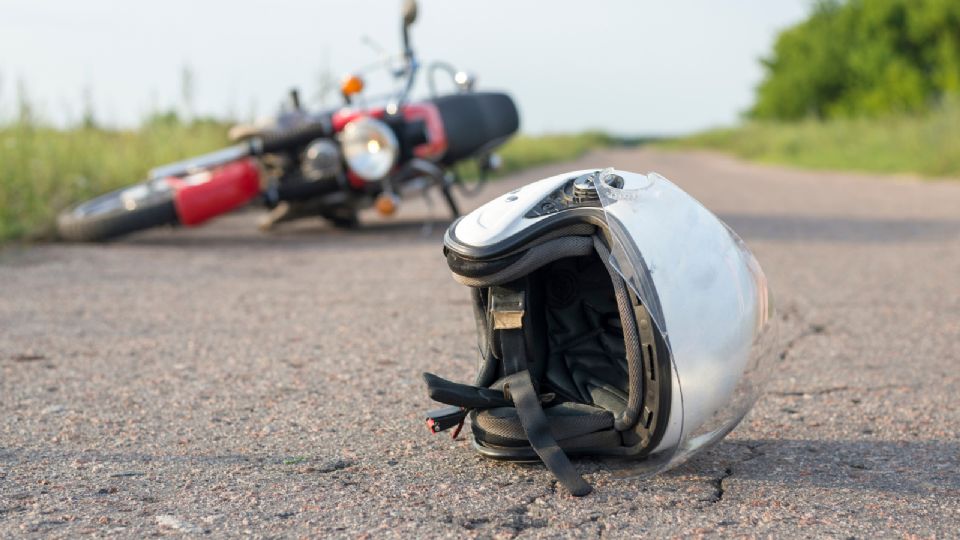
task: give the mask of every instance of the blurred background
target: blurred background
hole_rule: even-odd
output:
[[[133,127],[159,111],[175,110],[186,115],[233,119],[272,113],[290,86],[300,87],[310,105],[339,105],[338,79],[400,48],[400,0],[230,2],[223,0],[188,2],[183,0],[143,5],[114,0],[31,2],[0,0],[4,15],[0,49],[5,115],[11,115],[19,84],[44,119],[63,125],[80,122],[88,112],[104,125]],[[549,10],[538,4],[500,0],[483,2],[422,0],[412,39],[425,62],[441,58],[478,75],[480,86],[510,90],[522,107],[524,130],[531,134],[599,129],[625,135],[684,133],[734,121],[739,111],[751,105],[753,89],[763,74],[757,59],[767,53],[779,29],[799,21],[808,10],[806,0],[738,0],[722,6],[708,0],[686,0],[678,3],[613,1],[598,6],[572,1],[551,2]],[[385,81],[369,80],[371,89]]]
[[[645,142],[671,147],[720,149],[746,158],[807,167],[960,176],[960,1],[953,0],[766,0],[651,2],[613,1],[597,4],[559,0],[550,4],[422,0],[412,39],[424,61],[446,60],[478,76],[478,88],[509,91],[519,103],[522,135],[504,147],[505,172],[539,163],[569,159],[597,146]],[[310,108],[337,107],[339,79],[400,48],[399,2],[365,0],[300,2],[285,1],[132,3],[115,0],[29,2],[0,0],[0,239],[46,237],[56,212],[75,201],[140,179],[153,166],[224,146],[229,125],[276,112],[290,87],[298,87]],[[368,88],[391,84],[371,76]]]

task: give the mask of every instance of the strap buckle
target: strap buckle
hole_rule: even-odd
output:
[[[522,320],[525,310],[524,294],[522,290],[516,290],[500,286],[491,287],[491,295],[490,310],[493,321],[493,329],[498,330],[505,330],[522,328]]]

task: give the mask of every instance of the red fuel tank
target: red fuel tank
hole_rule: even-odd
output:
[[[249,201],[260,192],[260,171],[252,159],[243,159],[214,169],[180,178],[172,178],[168,180],[175,190],[175,208],[181,224],[189,226],[196,225],[214,217],[234,209]]]

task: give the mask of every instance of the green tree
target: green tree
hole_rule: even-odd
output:
[[[795,120],[811,116],[820,118],[882,115],[897,112],[924,111],[948,95],[960,93],[960,0],[822,0],[815,3],[813,11],[807,20],[782,32],[776,41],[772,55],[762,61],[767,75],[757,90],[757,101],[748,114],[757,119]]]

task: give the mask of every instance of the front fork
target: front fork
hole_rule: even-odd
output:
[[[397,203],[401,196],[408,196],[419,191],[423,192],[433,187],[438,188],[454,219],[460,216],[460,210],[452,193],[451,187],[453,183],[452,175],[444,168],[427,160],[416,158],[402,166],[400,171],[383,179],[382,190],[374,203],[375,207],[381,214],[390,215],[396,210]],[[356,209],[347,201],[349,189],[345,189],[341,193],[346,199],[338,201],[330,201],[331,194],[304,201],[276,200],[273,208],[260,224],[261,230],[269,230],[279,223],[313,215],[319,215],[342,227],[356,226]]]
[[[385,189],[397,193],[402,193],[405,187],[410,187],[414,190],[425,190],[436,186],[440,191],[454,219],[460,216],[460,211],[451,191],[452,177],[446,169],[430,161],[419,158],[415,158],[405,164],[398,174],[392,176],[385,184]],[[419,181],[424,185],[419,186],[413,185]]]

